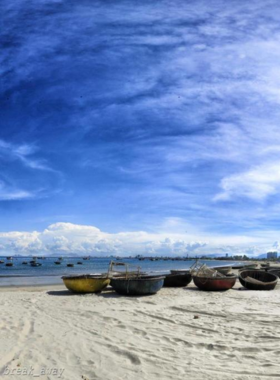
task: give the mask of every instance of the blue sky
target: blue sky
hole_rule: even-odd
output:
[[[4,25],[1,30],[0,190],[0,247],[4,252],[26,253],[40,250],[48,252],[115,253],[177,254],[225,252],[255,254],[278,248],[280,197],[280,107],[280,44],[279,5],[277,1],[215,1],[211,0],[138,2],[126,1],[18,1],[3,2]]]

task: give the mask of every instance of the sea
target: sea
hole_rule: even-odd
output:
[[[61,277],[65,275],[84,274],[103,273],[107,272],[111,261],[128,264],[128,270],[137,270],[140,266],[140,270],[150,273],[160,273],[165,274],[174,269],[188,269],[197,261],[194,259],[183,260],[165,259],[158,259],[154,261],[149,259],[141,260],[134,258],[125,258],[117,259],[110,257],[103,258],[91,257],[84,258],[80,257],[63,257],[60,261],[58,257],[37,258],[36,262],[42,266],[32,267],[29,262],[35,259],[30,256],[25,257],[14,256],[11,261],[4,257],[0,257],[0,261],[5,262],[0,264],[0,286],[25,286],[40,285],[63,284]],[[234,261],[210,260],[199,260],[200,263],[204,263],[211,267],[226,266],[231,266],[242,265],[242,263]],[[6,263],[13,263],[13,266],[6,266]],[[121,266],[115,267],[115,270],[121,270]],[[73,264],[73,267],[68,267],[67,264]],[[55,264],[58,260],[61,264]],[[27,265],[22,263],[27,261]],[[76,264],[79,262],[83,264]]]

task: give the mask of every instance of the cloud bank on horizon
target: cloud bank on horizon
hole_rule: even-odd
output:
[[[2,81],[0,92],[1,109],[0,128],[0,237],[2,249],[26,253],[41,249],[47,252],[100,252],[161,253],[176,252],[183,254],[192,251],[206,253],[225,251],[261,253],[273,246],[278,248],[280,212],[280,100],[279,51],[280,29],[278,17],[280,5],[276,0],[263,2],[200,0],[180,1],[173,4],[164,0],[155,2],[143,1],[139,4],[126,0],[115,2],[50,0],[6,2],[2,4],[3,26],[1,30],[1,61]],[[168,225],[169,230],[160,231],[166,220],[180,220],[180,224]],[[99,226],[94,239],[94,227],[81,227],[86,235],[79,235],[75,226]],[[187,226],[188,231],[180,231],[181,226]],[[59,232],[52,226],[61,226]]]
[[[6,254],[11,253],[21,255],[43,254],[47,255],[52,254],[74,255],[115,256],[129,256],[133,255],[152,256],[193,256],[207,254],[210,249],[217,254],[246,254],[251,255],[263,253],[263,249],[268,249],[278,250],[280,247],[278,240],[269,246],[265,238],[241,236],[236,236],[230,239],[219,236],[208,237],[208,241],[204,240],[198,240],[198,236],[189,234],[186,236],[180,229],[182,226],[179,220],[172,220],[167,222],[175,223],[179,231],[173,232],[158,231],[157,233],[148,233],[144,231],[109,233],[103,232],[99,229],[93,226],[81,225],[77,225],[69,223],[56,223],[49,226],[44,230],[40,232],[36,231],[30,232],[15,232],[0,233],[0,247],[2,254]],[[252,246],[252,243],[257,240],[259,246]],[[247,248],[248,244],[251,244],[251,248]]]

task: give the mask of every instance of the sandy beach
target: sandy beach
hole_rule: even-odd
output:
[[[1,326],[0,365],[2,378],[17,379],[31,379],[37,375],[41,379],[54,379],[58,378],[70,380],[85,379],[89,380],[100,379],[120,380],[131,379],[180,379],[184,378],[199,379],[267,379],[280,378],[280,285],[273,291],[256,292],[244,290],[238,281],[234,288],[226,292],[201,292],[191,283],[187,288],[173,289],[164,288],[157,295],[145,297],[121,297],[110,289],[98,295],[73,295],[60,286],[16,288],[5,288],[0,290],[1,315],[0,322]]]

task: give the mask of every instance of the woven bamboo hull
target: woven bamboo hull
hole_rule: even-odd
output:
[[[130,279],[120,278],[115,278],[111,279],[111,285],[116,292],[123,295],[145,295],[154,294],[158,292],[162,288],[164,281],[164,277],[155,277],[131,278]]]
[[[195,284],[199,289],[207,291],[222,291],[230,289],[235,285],[236,281],[236,276],[232,275],[232,276],[217,278],[211,278],[203,277],[193,276],[193,280]]]
[[[192,278],[191,274],[189,273],[171,273],[166,276],[164,280],[164,287],[184,287],[188,285],[191,282]]]
[[[67,289],[75,293],[95,293],[100,292],[108,286],[111,280],[105,277],[97,276],[96,277],[84,275],[82,276],[78,276],[74,277],[70,276],[66,276],[62,277],[64,283]]]
[[[271,272],[267,272],[259,270],[245,270],[239,273],[239,280],[242,285],[246,288],[250,290],[273,290],[276,286],[278,279],[278,278],[277,274]],[[245,279],[248,276],[252,278],[263,282],[263,284],[256,284],[251,282]]]

